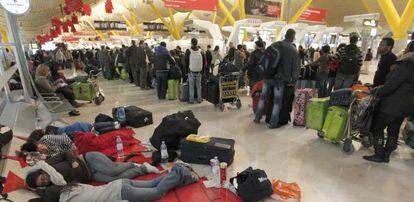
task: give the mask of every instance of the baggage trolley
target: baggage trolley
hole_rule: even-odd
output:
[[[357,90],[352,93],[352,99],[348,109],[348,117],[345,131],[342,139],[343,143],[342,149],[344,153],[349,154],[349,155],[353,153],[355,149],[354,145],[353,144],[353,140],[356,140],[360,142],[366,148],[372,146],[372,135],[370,134],[361,134],[359,128],[358,122],[360,121],[359,118],[361,109],[360,108],[364,106],[359,105],[362,99],[358,99],[356,95],[360,93],[371,95],[365,91]],[[318,137],[322,138],[323,139],[324,138],[324,134],[322,131],[318,131]]]
[[[216,106],[221,110],[219,111],[224,111],[225,107],[224,103],[230,103],[231,105],[235,105],[239,110],[242,106],[241,101],[239,97],[239,85],[240,73],[238,72],[231,72],[233,73],[220,74],[219,79],[219,102]]]

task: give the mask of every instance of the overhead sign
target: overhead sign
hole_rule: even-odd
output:
[[[165,0],[164,3],[164,4],[166,8],[170,8],[186,10],[195,10],[214,11],[214,12],[218,11],[218,0]]]
[[[122,30],[126,31],[127,30],[127,26],[125,22],[123,21],[94,21],[94,28],[97,30]]]
[[[367,27],[371,27],[375,28],[378,27],[378,21],[373,19],[364,19],[363,22],[363,26]]]
[[[264,16],[271,17],[280,17],[281,13],[281,4],[280,0],[245,0],[245,13],[248,15]]]
[[[168,30],[163,23],[156,23],[148,22],[144,22],[143,25],[143,30],[146,31],[160,31],[164,32],[168,31]]]
[[[326,21],[326,9],[316,8],[312,8],[310,7],[306,9],[300,17],[299,20],[302,21],[312,22],[323,23]]]

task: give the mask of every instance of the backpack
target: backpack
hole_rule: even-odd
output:
[[[234,186],[234,178],[237,182],[237,186],[236,190],[238,195],[243,201],[248,202],[258,201],[269,197],[273,194],[273,190],[272,185],[265,172],[265,171],[258,169],[253,169],[251,166],[242,172],[237,174],[237,176],[230,179],[230,183]]]
[[[189,63],[189,67],[190,71],[197,72],[201,72],[203,69],[203,56],[201,52],[201,50],[195,51],[191,49],[190,50]]]
[[[170,78],[168,79],[178,80],[182,78],[182,72],[176,65],[172,65],[171,67],[170,65],[169,73],[168,77]]]
[[[8,127],[0,124],[0,149],[4,146],[8,144],[12,139],[13,137],[13,131]]]
[[[263,73],[264,77],[269,79],[274,77],[277,73],[278,69],[278,65],[280,62],[280,53],[276,46],[274,45],[270,45],[264,52],[264,53],[259,62],[259,67]]]
[[[357,47],[351,46],[347,46],[344,51],[346,51],[342,59],[341,57],[341,64],[339,72],[340,72],[346,75],[352,75],[358,73],[360,67],[359,66],[359,61],[360,51]]]

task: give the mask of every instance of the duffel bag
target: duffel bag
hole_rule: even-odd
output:
[[[134,106],[129,106],[125,108],[126,124],[129,126],[136,128],[142,127],[147,125],[151,125],[153,122],[153,120],[152,113],[148,111],[138,107]]]
[[[191,134],[198,134],[198,130],[201,124],[198,119],[196,119],[192,111],[183,111],[185,112],[180,112],[164,117],[160,125],[155,129],[150,141],[152,145],[159,150],[161,144],[164,140],[168,149],[169,150],[178,150],[180,141],[186,137]]]
[[[230,183],[236,187],[234,183],[235,178],[237,183],[237,188],[236,188],[238,196],[245,202],[253,202],[265,199],[265,198],[269,197],[273,194],[273,190],[272,185],[265,172],[265,171],[258,169],[253,169],[251,166],[242,172],[237,174],[237,176],[230,179]]]

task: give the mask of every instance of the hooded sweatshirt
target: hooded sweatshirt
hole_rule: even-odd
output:
[[[159,46],[155,48],[154,62],[154,66],[155,70],[160,71],[166,71],[168,68],[168,64],[173,65],[175,65],[175,61],[174,60],[171,56],[169,52],[166,48],[162,46]]]

